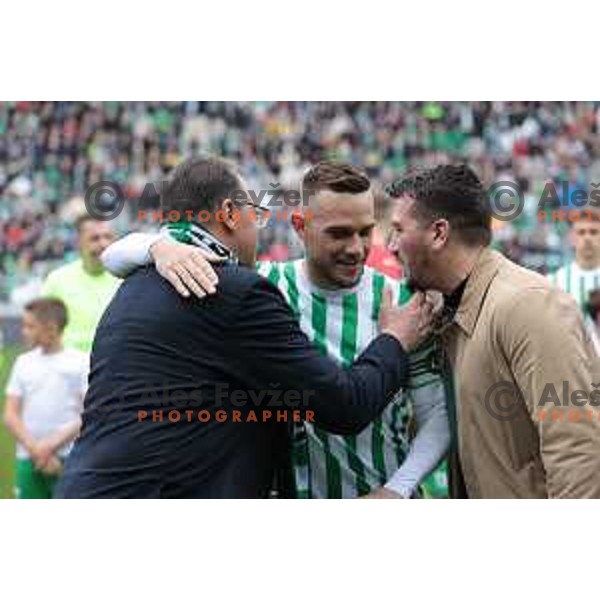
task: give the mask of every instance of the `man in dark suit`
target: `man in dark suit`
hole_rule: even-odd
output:
[[[181,219],[180,239],[223,256],[224,262],[219,271],[219,293],[203,300],[182,297],[150,267],[139,270],[125,281],[102,318],[94,341],[89,390],[85,400],[82,432],[66,464],[58,497],[156,497],[250,498],[267,496],[276,469],[285,461],[287,425],[293,420],[306,417],[329,431],[346,434],[360,431],[382,411],[409,375],[406,352],[428,335],[432,309],[420,294],[404,309],[393,307],[389,297],[381,311],[381,334],[348,369],[342,369],[311,346],[277,288],[244,265],[255,265],[258,207],[238,198],[245,182],[234,166],[221,159],[208,157],[185,161],[174,172],[162,193],[163,212],[176,211],[186,218],[204,211],[212,217],[202,225],[192,218]]]

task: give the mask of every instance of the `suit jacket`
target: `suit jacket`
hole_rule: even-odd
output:
[[[600,400],[600,391],[582,406],[580,398],[571,399],[571,393],[581,389],[589,396],[594,393],[593,381],[599,382],[595,356],[576,303],[570,296],[549,286],[545,278],[513,263],[495,251],[485,248],[470,276],[454,319],[442,335],[453,376],[456,425],[456,446],[451,461],[451,487],[454,497],[487,498],[543,498],[547,497],[600,498],[600,410],[592,405]],[[565,385],[569,388],[567,405],[562,404]]]
[[[286,457],[287,430],[295,410],[313,410],[315,422],[329,431],[344,434],[358,432],[379,414],[407,379],[408,359],[398,340],[386,334],[375,340],[348,370],[342,369],[312,346],[277,288],[251,270],[228,263],[220,269],[218,294],[201,300],[182,297],[149,266],[137,271],[124,282],[100,322],[93,347],[89,390],[85,400],[82,432],[66,464],[65,473],[58,497],[260,497],[268,494],[275,470]],[[169,412],[180,413],[176,423],[169,419]],[[258,418],[247,422],[251,412]],[[201,423],[199,412],[206,411]]]

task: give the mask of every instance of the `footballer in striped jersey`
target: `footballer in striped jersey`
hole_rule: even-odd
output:
[[[580,307],[584,307],[588,301],[591,290],[600,289],[600,221],[595,219],[577,221],[571,225],[570,237],[575,251],[575,260],[565,265],[549,276],[551,283],[564,290],[575,298]]]

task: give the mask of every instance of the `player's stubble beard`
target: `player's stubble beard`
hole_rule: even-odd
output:
[[[365,260],[356,260],[344,256],[332,258],[326,262],[307,257],[305,258],[309,277],[313,283],[319,287],[334,290],[340,290],[352,288],[359,283],[364,273]],[[352,262],[357,273],[352,277],[340,277],[338,270],[340,261],[347,263],[350,267]]]

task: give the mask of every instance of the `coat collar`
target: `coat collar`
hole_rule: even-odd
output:
[[[488,290],[493,280],[496,276],[504,259],[497,251],[485,248],[480,254],[476,263],[469,276],[466,287],[459,306],[454,317],[454,322],[470,337],[472,334],[480,314]]]

